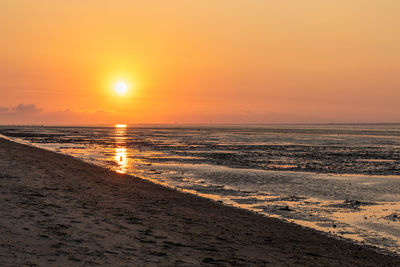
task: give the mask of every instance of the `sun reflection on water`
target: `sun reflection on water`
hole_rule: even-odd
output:
[[[126,126],[125,124],[123,128],[119,125],[115,125],[115,135],[114,137],[116,146],[115,148],[114,155],[114,159],[117,164],[116,172],[123,174],[127,173],[127,170],[129,161],[127,156],[126,139]]]
[[[127,128],[127,125],[125,124],[117,124],[116,123],[115,128]]]
[[[122,173],[126,173],[127,171],[128,160],[127,155],[127,150],[125,147],[115,148],[115,160],[118,165],[118,167],[117,172]]]

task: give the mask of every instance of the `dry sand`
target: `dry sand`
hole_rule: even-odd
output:
[[[191,195],[182,193],[127,175],[117,174],[103,168],[91,165],[71,157],[0,139],[0,266],[45,266],[79,266],[106,265],[110,266],[155,265],[289,265],[400,266],[400,257],[380,254],[372,249],[332,238],[313,230],[230,207]]]

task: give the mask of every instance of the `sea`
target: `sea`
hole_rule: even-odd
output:
[[[360,244],[374,246],[380,250],[400,253],[400,124],[333,124],[329,125],[123,125],[92,127],[0,126],[0,134],[12,140],[76,157],[86,162],[102,166],[122,174],[131,174],[161,185],[215,200],[222,203],[319,230],[340,239],[349,239]]]

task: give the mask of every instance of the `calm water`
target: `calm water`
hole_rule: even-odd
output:
[[[400,253],[400,125],[297,125],[293,126],[187,126],[183,127],[161,126],[142,127],[134,126],[125,128],[105,127],[0,127],[0,133],[14,139],[77,157],[89,162],[109,168],[121,173],[128,173],[181,190],[193,193],[232,205],[280,218],[340,236]]]

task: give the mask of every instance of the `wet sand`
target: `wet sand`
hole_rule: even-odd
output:
[[[0,139],[0,266],[70,265],[81,266],[108,265],[121,266],[146,264],[177,265],[318,265],[400,266],[400,257],[381,254],[372,249],[332,238],[313,230],[224,205],[212,201],[159,186],[132,176],[115,173],[106,169],[88,164],[68,156]]]

